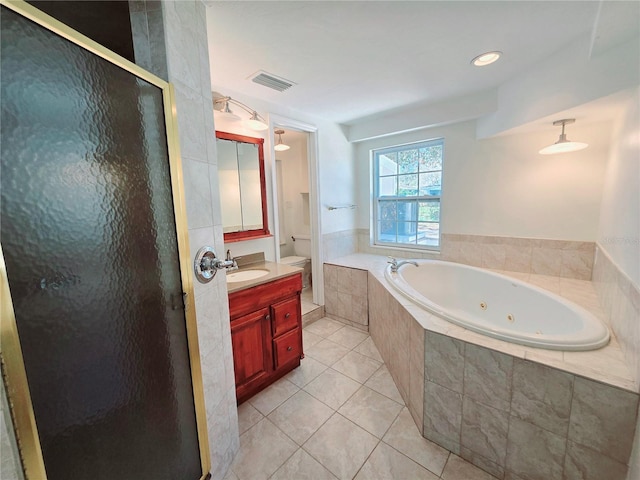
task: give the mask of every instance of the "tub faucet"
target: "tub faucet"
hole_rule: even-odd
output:
[[[390,269],[393,273],[397,272],[399,267],[405,264],[411,264],[417,267],[419,266],[417,262],[416,261],[406,260],[398,262],[396,258],[392,257],[388,257],[391,259],[387,262],[391,265]]]

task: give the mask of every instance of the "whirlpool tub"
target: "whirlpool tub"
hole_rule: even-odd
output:
[[[428,311],[448,321],[473,331],[509,342],[546,349],[561,350],[591,350],[603,347],[609,342],[609,331],[601,321],[589,312],[561,297],[521,281],[482,269],[455,263],[430,260],[417,260],[417,267],[408,263],[400,266],[397,272],[393,272],[390,265],[385,272],[386,279],[402,294]]]

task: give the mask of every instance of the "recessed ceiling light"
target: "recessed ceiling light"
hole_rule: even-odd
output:
[[[492,52],[487,52],[479,55],[472,59],[471,63],[476,66],[485,66],[493,63],[497,61],[501,56],[503,52],[497,51],[490,51]]]

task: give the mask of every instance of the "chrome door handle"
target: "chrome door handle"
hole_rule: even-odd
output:
[[[210,282],[215,276],[218,270],[227,268],[233,266],[233,261],[226,261],[216,257],[213,247],[208,246],[204,246],[198,250],[194,259],[194,271],[199,282],[204,283]]]

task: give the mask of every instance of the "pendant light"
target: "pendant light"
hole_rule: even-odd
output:
[[[588,143],[575,142],[568,140],[565,133],[565,125],[574,123],[576,119],[561,119],[563,120],[554,121],[552,125],[557,126],[562,125],[562,131],[558,140],[558,141],[553,144],[543,148],[538,152],[541,154],[546,155],[572,152],[584,149],[588,147]]]
[[[286,133],[285,132],[284,130],[280,129],[274,131],[275,134],[278,135],[278,141],[276,145],[274,146],[274,150],[279,151],[285,151],[289,149],[291,147],[283,143],[282,138],[282,134]]]

